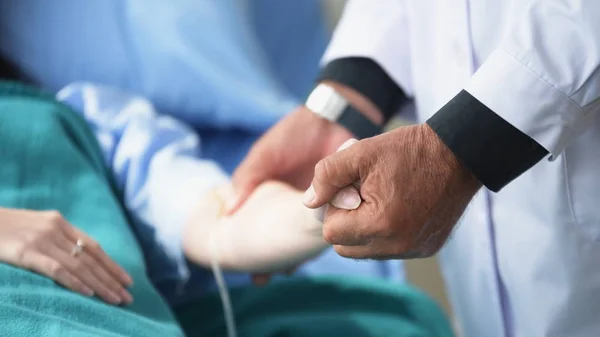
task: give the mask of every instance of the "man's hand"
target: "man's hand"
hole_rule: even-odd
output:
[[[313,183],[305,194],[305,204],[312,209],[326,204],[341,188],[359,181],[363,201],[358,209],[349,211],[329,207],[325,220],[323,232],[326,241],[334,245],[335,250],[344,257],[382,259],[427,257],[433,255],[443,246],[466,207],[481,185],[472,174],[462,167],[451,152],[440,140],[427,124],[399,128],[379,136],[361,141],[320,161],[316,167]]]
[[[232,214],[240,207],[256,187],[267,180],[278,180],[286,182],[296,188],[303,190],[308,187],[313,176],[314,168],[318,161],[336,150],[343,142],[353,136],[343,127],[320,118],[303,106],[302,106],[280,121],[260,138],[254,145],[247,156],[234,173],[232,179],[235,192],[235,199],[229,201],[227,213]]]

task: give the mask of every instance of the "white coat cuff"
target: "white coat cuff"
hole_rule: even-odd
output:
[[[465,90],[509,123],[532,138],[550,152],[556,158],[568,145],[572,140],[584,131],[586,123],[582,109],[568,97],[550,84],[534,71],[503,50],[498,50],[493,53],[476,73]]]

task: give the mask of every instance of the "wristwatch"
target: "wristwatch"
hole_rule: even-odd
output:
[[[339,124],[349,130],[358,139],[369,138],[377,135],[382,132],[382,128],[374,123],[357,110],[341,95],[333,88],[325,84],[318,84],[311,93],[305,103],[305,106],[311,111],[322,118]]]

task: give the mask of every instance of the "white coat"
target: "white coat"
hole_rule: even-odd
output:
[[[600,95],[600,0],[349,0],[323,62],[342,57],[357,56],[370,57],[380,64],[414,101],[419,121],[425,121],[463,88],[500,116],[545,147],[552,154],[496,194],[483,190],[474,199],[458,228],[441,254],[442,267],[450,298],[462,333],[468,337],[599,337],[600,333],[600,123],[595,117]]]

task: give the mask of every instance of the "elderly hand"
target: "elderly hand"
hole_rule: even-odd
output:
[[[232,214],[243,204],[257,186],[268,180],[280,180],[298,189],[304,190],[309,186],[316,163],[327,155],[334,152],[338,146],[351,137],[351,133],[341,126],[322,119],[302,106],[283,119],[268,131],[255,143],[247,156],[234,173],[232,179],[237,198],[229,200],[227,213]]]
[[[323,231],[324,239],[333,245],[337,253],[345,257],[382,259],[427,257],[436,253],[443,245],[468,204],[481,185],[472,174],[463,168],[428,125],[422,124],[400,128],[382,135],[361,141],[320,161],[316,167],[313,183],[305,195],[304,204],[311,208],[319,207],[325,204],[342,188],[358,181],[363,202],[358,209],[349,211],[337,209],[330,207],[326,215]]]
[[[44,275],[54,280],[67,288],[88,296],[97,295],[108,303],[115,304],[128,304],[132,302],[132,297],[125,288],[133,283],[130,276],[104,253],[98,244],[92,239],[67,222],[57,211],[32,211],[0,208],[0,261]],[[84,244],[80,251],[76,247],[79,239]]]

